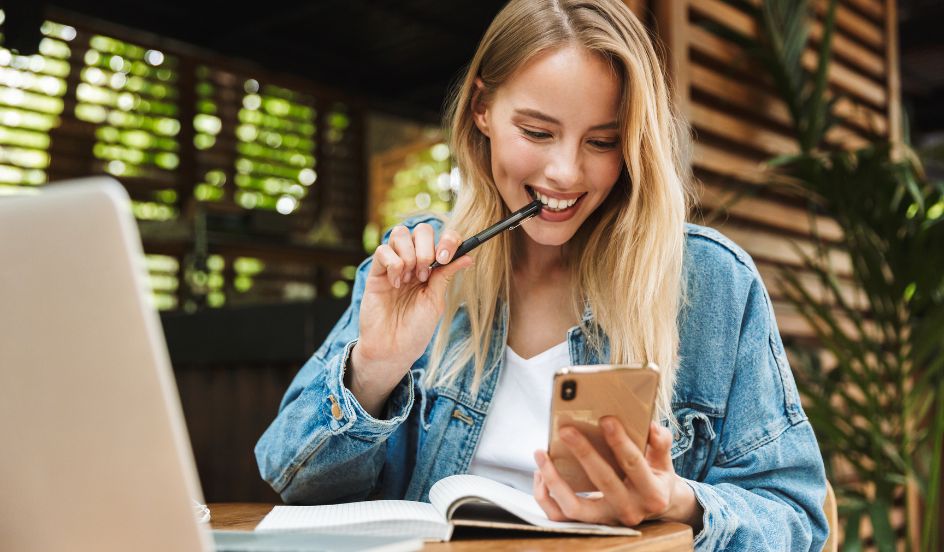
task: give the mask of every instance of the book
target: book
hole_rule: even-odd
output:
[[[318,506],[275,506],[256,527],[256,532],[279,531],[305,531],[321,533],[354,533],[364,535],[420,538],[429,541],[449,541],[456,526],[480,527],[565,534],[636,536],[640,532],[629,527],[601,525],[578,522],[560,522],[550,520],[530,494],[481,476],[464,474],[446,477],[435,483],[430,490],[430,503],[399,500],[381,500]]]
[[[307,532],[251,532],[235,530],[213,530],[214,552],[413,552],[423,549],[423,541],[418,538],[369,536],[361,535],[319,534]]]

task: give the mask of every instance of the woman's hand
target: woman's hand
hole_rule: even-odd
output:
[[[601,524],[634,526],[646,520],[658,519],[681,522],[692,525],[696,534],[700,531],[703,512],[690,486],[674,472],[670,454],[671,436],[668,430],[653,422],[650,426],[647,450],[645,454],[630,440],[619,420],[609,416],[601,419],[601,425],[606,440],[626,476],[622,479],[578,430],[568,426],[562,427],[558,435],[580,463],[588,477],[603,494],[600,498],[581,497],[576,495],[570,487],[560,476],[544,451],[536,451],[534,456],[539,467],[534,476],[534,497],[551,520],[561,521],[572,520]]]
[[[445,308],[445,294],[449,282],[457,272],[472,265],[474,260],[468,255],[450,263],[462,239],[454,231],[445,230],[434,248],[434,231],[431,225],[422,222],[411,233],[404,225],[393,227],[388,243],[380,245],[374,253],[359,311],[359,337],[352,353],[350,373],[346,375],[351,390],[368,412],[378,414],[388,395],[412,365],[425,351]],[[446,265],[430,271],[429,267],[435,259]]]

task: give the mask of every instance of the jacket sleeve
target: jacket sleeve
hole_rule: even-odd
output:
[[[823,508],[826,480],[822,457],[812,428],[800,404],[796,385],[785,355],[769,298],[761,280],[755,273],[742,318],[735,367],[716,455],[702,482],[688,481],[704,511],[702,531],[695,538],[695,550],[821,550],[829,531]]]
[[[377,484],[385,459],[386,440],[408,417],[414,403],[414,377],[409,370],[388,398],[385,419],[374,418],[359,403],[344,383],[344,373],[349,357],[358,337],[360,305],[372,261],[369,257],[358,267],[350,305],[319,348],[294,378],[281,403],[277,416],[256,444],[255,454],[261,475],[286,503],[325,504],[366,499]],[[382,241],[389,240],[389,230]]]

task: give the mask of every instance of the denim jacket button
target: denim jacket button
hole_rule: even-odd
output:
[[[343,417],[343,413],[339,404],[337,400],[333,394],[328,397],[331,403],[331,414],[335,420],[339,420]]]

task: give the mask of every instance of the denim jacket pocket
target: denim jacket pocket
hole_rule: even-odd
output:
[[[675,411],[675,415],[679,425],[679,432],[674,436],[671,455],[676,473],[684,478],[699,481],[707,470],[707,462],[716,434],[714,427],[714,420],[707,414],[691,407],[684,407]]]

